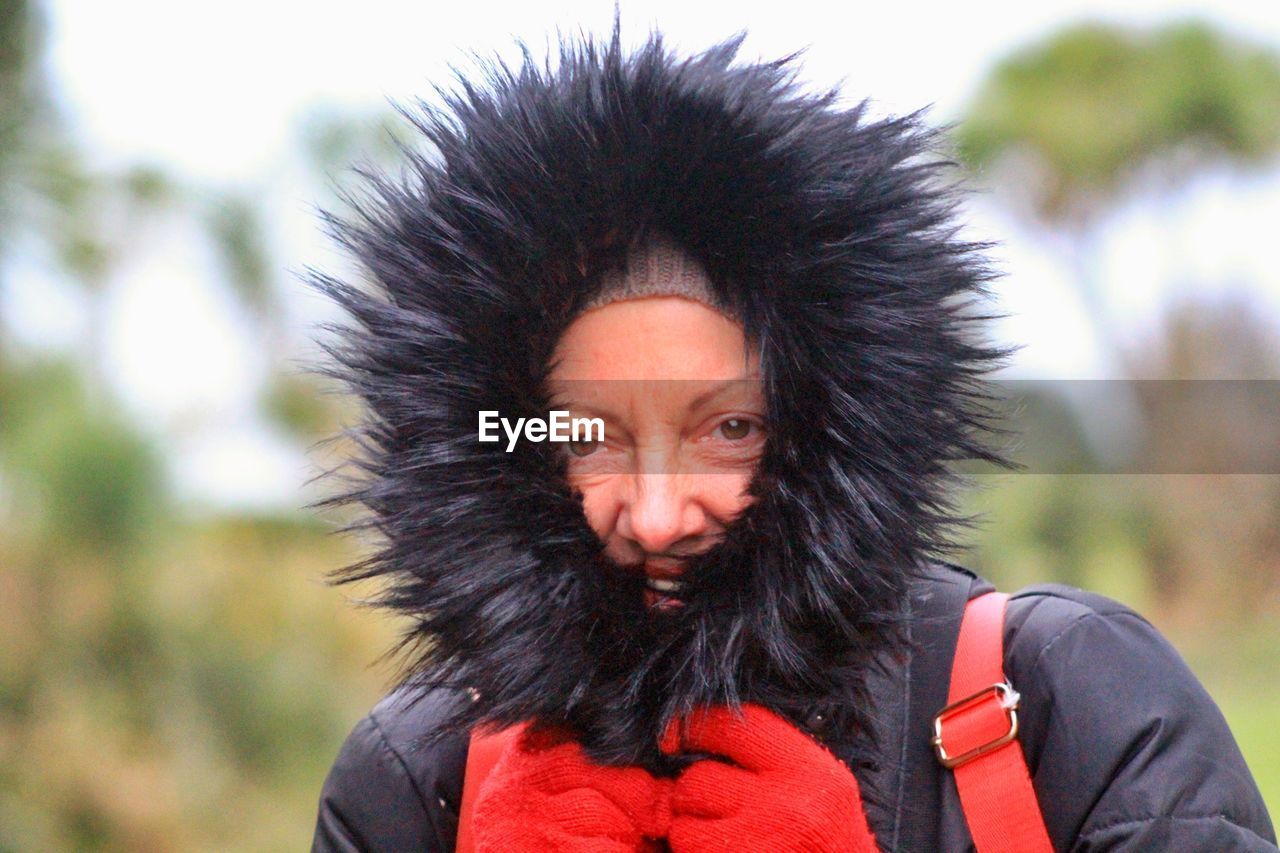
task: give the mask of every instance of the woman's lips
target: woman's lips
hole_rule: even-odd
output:
[[[684,585],[678,579],[684,569],[678,561],[650,560],[644,564],[645,583],[644,600],[647,607],[665,610],[683,607],[684,603],[679,597]]]
[[[646,578],[673,581],[679,578],[684,569],[682,561],[670,559],[649,559],[642,565]]]

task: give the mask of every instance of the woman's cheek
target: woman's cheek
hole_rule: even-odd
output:
[[[603,540],[607,540],[615,528],[618,503],[613,496],[615,477],[597,474],[578,478],[570,477],[570,481],[575,491],[581,494],[583,499],[583,510],[589,524],[595,533]]]
[[[716,506],[713,514],[727,523],[733,519],[755,500],[748,492],[752,477],[751,473],[715,475],[712,479],[716,482],[709,491]]]

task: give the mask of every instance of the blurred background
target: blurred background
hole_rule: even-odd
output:
[[[341,209],[338,191],[357,185],[352,164],[391,165],[395,140],[412,136],[390,103],[435,97],[431,87],[485,55],[518,56],[517,37],[541,55],[560,30],[608,33],[613,1],[543,4],[317,3],[0,0],[0,850],[285,850],[309,845],[320,784],[344,736],[395,677],[394,661],[382,658],[401,626],[353,601],[368,590],[326,587],[323,573],[358,558],[365,545],[329,534],[342,519],[303,509],[326,492],[313,478],[351,449],[321,441],[358,417],[350,402],[301,369],[317,358],[316,325],[337,317],[301,284],[306,268],[355,275],[320,232],[315,208]],[[1280,812],[1280,379],[1280,14],[1254,2],[1042,2],[1016,11],[977,2],[924,13],[911,4],[745,3],[622,2],[623,39],[635,44],[656,24],[681,52],[703,48],[747,28],[746,56],[774,58],[805,47],[803,80],[891,114],[931,105],[930,121],[951,125],[958,174],[973,187],[963,214],[971,238],[995,241],[995,339],[1023,345],[1003,375],[1023,474],[976,473],[963,505],[984,516],[962,561],[1009,589],[1044,580],[1087,586],[1134,606],[1167,633],[1222,707],[1275,814]]]

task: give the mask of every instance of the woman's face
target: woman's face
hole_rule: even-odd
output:
[[[572,416],[602,419],[605,440],[565,443],[570,484],[582,494],[586,518],[613,560],[647,575],[646,603],[661,608],[680,607],[678,579],[684,558],[707,550],[722,537],[725,527],[753,500],[746,492],[764,447],[765,411],[758,355],[749,353],[741,326],[698,301],[666,296],[623,300],[585,312],[574,320],[558,343],[549,385],[557,409],[567,409]]]

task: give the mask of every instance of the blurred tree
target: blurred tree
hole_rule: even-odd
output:
[[[83,370],[93,376],[90,393],[103,394],[110,388],[109,378],[104,372],[106,345],[106,306],[110,273],[127,247],[135,245],[132,212],[157,203],[169,181],[156,170],[137,169],[121,175],[97,174],[87,166],[52,101],[42,63],[45,32],[43,10],[26,0],[0,0],[0,288],[5,287],[5,258],[19,245],[33,260],[55,274],[75,283],[87,297],[89,333],[79,346]]]
[[[263,193],[186,186],[158,167],[141,163],[116,172],[89,169],[54,107],[40,63],[43,54],[44,28],[42,12],[27,0],[0,0],[0,263],[6,249],[18,244],[56,274],[76,284],[86,298],[88,335],[79,345],[84,370],[94,376],[91,393],[107,393],[112,378],[105,374],[109,307],[119,265],[151,247],[150,233],[184,222],[194,222],[205,233],[222,265],[221,278],[259,328],[274,369],[285,356],[283,307],[279,298],[279,266],[264,231]]]
[[[1003,187],[1023,200],[1034,214],[1051,227],[1086,227],[1110,206],[1142,169],[1155,165],[1171,187],[1186,180],[1200,166],[1225,159],[1240,164],[1266,163],[1280,148],[1280,58],[1274,50],[1240,42],[1203,23],[1190,22],[1137,33],[1094,23],[1070,28],[997,64],[980,88],[956,132],[961,159],[977,172],[1000,178],[1001,161],[1015,156],[1020,179]]]
[[[1202,22],[1185,22],[1144,31],[1132,31],[1097,23],[1071,27],[998,63],[984,81],[954,133],[961,161],[1031,221],[1067,237],[1065,261],[1075,272],[1086,307],[1109,356],[1133,377],[1129,358],[1111,334],[1098,266],[1101,220],[1129,191],[1178,188],[1208,165],[1225,162],[1243,167],[1271,163],[1280,149],[1280,57],[1275,50],[1235,39]]]
[[[47,101],[40,77],[32,72],[33,56],[39,51],[39,28],[27,0],[0,0],[0,255],[6,247],[3,238],[13,217],[16,174],[30,130],[42,117]]]
[[[218,245],[226,276],[243,303],[251,308],[256,317],[267,319],[277,316],[281,310],[273,287],[271,258],[264,231],[262,210],[251,198],[228,192],[207,208],[206,214],[208,227]]]
[[[1135,383],[1136,394],[1151,423],[1161,425],[1147,434],[1138,462],[1146,470],[1172,473],[1142,479],[1152,523],[1145,545],[1163,604],[1193,612],[1213,604],[1227,612],[1244,613],[1280,603],[1280,475],[1280,382],[1267,378],[1280,376],[1280,347],[1257,307],[1239,295],[1210,302],[1185,299],[1167,307],[1160,336],[1133,354],[1136,367],[1169,380]]]
[[[107,171],[92,169],[50,99],[43,63],[44,9],[29,0],[0,0],[0,291],[8,286],[14,256],[79,289],[87,306],[88,334],[70,352],[50,355],[17,350],[12,336],[0,332],[0,850],[269,850],[298,848],[309,837],[319,783],[344,734],[387,685],[368,663],[394,636],[386,620],[360,619],[318,579],[332,566],[352,561],[346,545],[326,537],[318,520],[302,518],[190,517],[175,502],[165,475],[162,436],[148,435],[125,417],[105,368],[107,303],[126,262],[154,249],[156,238],[194,224],[224,263],[219,280],[260,323],[273,346],[280,328],[279,264],[266,227],[265,192],[188,187],[148,164]],[[305,394],[294,392],[292,410],[302,411]]]
[[[339,209],[346,203],[344,194],[362,168],[371,168],[379,171],[394,167],[403,148],[412,144],[407,123],[389,109],[354,111],[318,103],[303,113],[294,130],[300,151],[316,212]],[[326,385],[306,369],[315,365],[289,361],[294,367],[274,373],[265,387],[261,400],[263,409],[272,419],[295,435],[308,439],[333,436],[358,416],[354,401],[341,392],[340,388]]]
[[[325,204],[333,201],[341,185],[341,176],[347,174],[354,162],[380,166],[389,166],[405,146],[412,144],[410,127],[402,113],[386,110],[354,112],[319,103],[305,112],[298,124],[297,131],[307,163],[313,174],[325,181],[330,189]]]
[[[104,411],[90,398],[79,368],[64,360],[26,365],[9,371],[0,391],[5,408],[0,417],[0,435],[5,438],[0,463],[18,483],[24,484],[25,537],[41,539],[43,549],[66,553],[85,552],[125,560],[155,533],[156,524],[163,517],[166,490],[158,450],[139,436],[129,423]]]
[[[1203,22],[1183,22],[1142,31],[1090,23],[1066,29],[999,62],[982,84],[954,134],[961,161],[1040,232],[1075,271],[1084,304],[1123,378],[1158,376],[1179,380],[1275,377],[1280,371],[1269,330],[1247,306],[1186,304],[1171,308],[1158,338],[1121,348],[1108,322],[1098,255],[1107,215],[1130,194],[1161,195],[1180,189],[1199,172],[1219,163],[1241,168],[1273,165],[1280,150],[1280,53],[1227,35]],[[1272,478],[1145,477],[1127,493],[1137,503],[1128,521],[1126,555],[1136,544],[1149,589],[1163,606],[1263,607],[1280,585],[1280,568],[1274,555],[1280,500]],[[1133,463],[1143,471],[1220,471],[1224,460],[1244,458],[1242,448],[1280,445],[1267,399],[1242,394],[1234,407],[1206,405],[1203,389],[1158,382],[1129,384],[1142,435]],[[1111,487],[1097,482],[1082,494],[1075,483],[1056,483],[1024,530],[1039,531],[1048,562],[1064,571],[1052,555],[1080,550],[1067,541],[1074,536],[1096,539],[1103,528],[1071,521],[1086,518],[1080,508],[1103,501]]]

